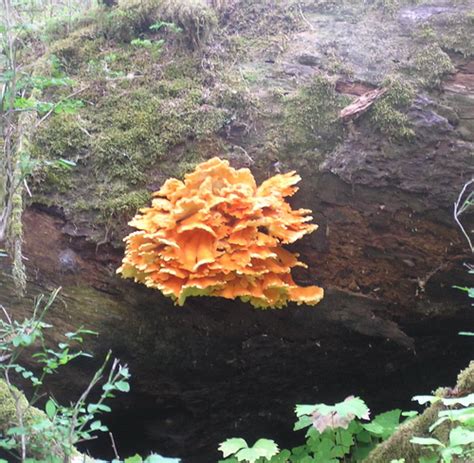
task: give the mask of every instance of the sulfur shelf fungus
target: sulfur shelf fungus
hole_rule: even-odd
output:
[[[295,194],[300,177],[293,172],[274,176],[257,187],[254,177],[248,169],[232,169],[227,161],[214,158],[197,166],[194,172],[186,175],[184,181],[169,178],[154,196],[151,207],[143,208],[129,224],[138,230],[126,237],[126,251],[121,267],[116,271],[123,276],[157,289],[181,306],[189,296],[215,296],[231,299],[240,298],[258,308],[281,308],[291,301],[301,304],[315,305],[324,297],[323,289],[316,286],[300,287],[292,279],[291,268],[306,265],[298,260],[298,255],[285,250],[281,245],[291,243],[316,229],[318,225],[310,224],[312,211],[305,209],[293,210],[284,198]]]

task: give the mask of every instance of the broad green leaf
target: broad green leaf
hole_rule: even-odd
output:
[[[272,440],[268,439],[260,439],[254,444],[253,448],[261,455],[259,456],[269,459],[278,453],[279,451],[278,445]]]
[[[251,463],[255,463],[260,457],[260,455],[255,448],[244,448],[240,450],[235,454],[235,455],[238,461],[242,461]]]
[[[285,449],[285,450],[280,451],[280,453],[272,457],[270,460],[271,463],[287,463],[291,455],[291,453],[289,450]]]
[[[90,430],[92,431],[99,430],[102,426],[102,424],[100,420],[95,420],[97,421],[92,422],[90,426]]]
[[[363,444],[361,445],[357,445],[351,452],[351,462],[356,463],[364,462],[367,457],[371,451],[374,447],[374,445],[370,444]]]
[[[446,417],[440,417],[442,418],[438,418],[429,428],[429,431],[430,433],[437,427],[444,422],[448,420],[448,418]]]
[[[380,437],[384,440],[391,436],[399,424],[401,412],[401,409],[396,409],[391,411],[380,414],[374,417],[371,423],[361,425],[366,429],[366,430]]]
[[[304,415],[302,416],[300,416],[298,420],[295,424],[293,430],[296,431],[306,428],[312,425],[312,421],[311,417]]]
[[[360,419],[368,419],[369,410],[367,406],[363,400],[358,397],[349,397],[342,402],[335,404],[334,409],[335,407],[336,412],[343,416],[354,415]]]
[[[327,437],[325,437],[320,440],[316,446],[311,448],[318,459],[324,459],[328,460],[331,458],[332,452],[335,446],[334,440]]]
[[[458,446],[469,445],[474,443],[474,431],[471,431],[463,427],[459,426],[450,431],[449,440],[451,446]]]
[[[53,419],[56,413],[57,409],[57,408],[53,400],[52,401],[51,399],[47,401],[45,408],[46,413],[48,417],[48,418]]]
[[[119,391],[124,392],[129,392],[130,390],[130,386],[128,382],[124,381],[117,381],[119,382],[115,383],[115,386]]]
[[[439,412],[439,418],[443,417],[452,420],[452,421],[469,422],[474,419],[474,407],[468,407],[466,408],[450,410],[443,410]]]
[[[474,404],[474,393],[473,393],[464,397],[450,398],[443,398],[442,401],[444,405],[449,406],[457,405],[461,405],[466,407]]]
[[[331,455],[332,457],[339,458],[343,458],[346,453],[346,449],[344,446],[340,445],[336,445],[332,448]]]
[[[444,447],[444,444],[437,439],[433,438],[414,437],[409,441],[414,444],[430,446],[433,445],[440,446]]]
[[[434,396],[430,395],[417,395],[419,396],[415,396],[411,399],[414,401],[416,401],[420,404],[423,405],[427,403],[433,404],[441,400],[441,398],[439,397]]]
[[[342,429],[339,432],[340,441],[343,446],[348,448],[352,446],[354,443],[354,441],[352,433],[347,430]]]
[[[301,405],[296,405],[295,410],[297,417],[300,417],[304,415],[310,415],[317,409],[317,405],[303,405],[299,404]]]
[[[9,428],[6,432],[7,435],[17,436],[24,435],[27,433],[27,429],[24,427],[16,426],[18,427],[13,427]]]
[[[358,442],[365,443],[370,443],[372,442],[372,438],[370,433],[366,430],[360,431],[362,432],[357,433],[356,438]]]
[[[236,453],[240,450],[244,448],[248,448],[248,445],[244,439],[240,438],[231,438],[219,444],[218,450],[222,451],[224,458],[225,458]]]
[[[125,463],[143,463],[143,461],[142,457],[137,454],[133,456],[125,459],[124,462]]]
[[[111,412],[111,408],[109,406],[102,404],[88,404],[87,408],[87,412],[90,413],[94,414],[95,413],[98,411],[109,412]]]
[[[453,455],[460,455],[464,452],[462,447],[449,447],[442,450],[441,453],[442,458],[444,463],[451,463],[453,460]]]

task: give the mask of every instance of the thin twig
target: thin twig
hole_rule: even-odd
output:
[[[298,6],[299,12],[301,16],[304,21],[309,27],[311,31],[314,31],[314,27],[305,16],[302,10],[302,7],[300,3],[298,3]]]
[[[12,321],[10,316],[9,315],[7,311],[3,305],[0,305],[1,310],[3,311],[6,317],[9,324],[12,325]]]
[[[465,237],[471,250],[474,254],[474,248],[473,244],[469,235],[462,224],[459,217],[466,209],[464,200],[461,204],[461,202],[467,189],[470,185],[474,183],[474,178],[469,181],[465,183],[457,199],[454,204],[454,212],[453,210],[454,219]],[[471,196],[469,194],[468,198]]]
[[[114,452],[115,458],[118,460],[120,460],[120,457],[117,451],[116,444],[112,433],[110,432],[109,431],[109,436],[111,440],[112,448]]]

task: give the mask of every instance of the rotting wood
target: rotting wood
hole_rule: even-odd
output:
[[[341,110],[340,114],[340,118],[345,121],[356,118],[365,112],[380,98],[387,92],[387,88],[379,88],[365,93],[359,97],[352,103]]]

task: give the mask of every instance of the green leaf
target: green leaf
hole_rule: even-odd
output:
[[[466,408],[450,410],[444,410],[439,412],[439,418],[449,419],[452,421],[458,421],[464,423],[471,423],[471,421],[474,421],[474,407],[468,407]]]
[[[102,425],[101,421],[99,420],[95,420],[97,421],[92,422],[90,426],[90,430],[93,431],[95,431],[101,429]]]
[[[461,405],[466,407],[474,404],[474,393],[472,393],[464,397],[452,398],[443,398],[442,401],[444,405],[449,406],[457,405]]]
[[[259,456],[269,459],[278,453],[279,451],[278,445],[272,440],[268,439],[260,439],[254,444],[253,448],[261,455]]]
[[[16,436],[25,435],[27,431],[25,427],[22,427],[18,426],[16,427],[12,427],[7,430],[6,433],[8,435]]]
[[[129,392],[130,390],[130,386],[128,382],[124,381],[117,381],[119,382],[115,383],[115,386],[119,391],[124,392]]]
[[[295,410],[297,417],[300,417],[304,415],[310,415],[317,409],[317,405],[296,405]]]
[[[218,448],[223,454],[224,458],[225,458],[236,453],[240,450],[244,448],[248,448],[248,445],[244,439],[240,438],[230,438],[220,444]]]
[[[384,440],[391,436],[398,426],[400,421],[401,409],[396,409],[391,411],[380,414],[375,417],[374,418],[371,423],[361,425],[366,429],[366,430],[379,437],[380,437]]]
[[[453,460],[452,456],[455,455],[460,455],[464,452],[462,447],[449,447],[442,450],[441,453],[442,458],[444,463],[451,463]]]
[[[84,102],[80,100],[68,99],[56,104],[54,107],[54,113],[57,114],[72,114],[76,113],[79,109],[85,106]]]
[[[337,413],[343,417],[346,417],[352,415],[360,419],[368,419],[369,411],[368,407],[363,400],[358,397],[348,397],[343,401],[334,405],[334,408]]]
[[[295,424],[293,430],[296,431],[306,428],[312,425],[312,421],[311,417],[304,415],[302,416],[300,416],[298,420]]]
[[[238,461],[245,461],[250,463],[254,463],[260,458],[260,454],[253,448],[244,448],[239,451],[235,455]]]
[[[57,409],[57,408],[54,402],[51,399],[47,401],[45,408],[46,413],[48,417],[48,418],[53,419],[56,413]]]
[[[338,433],[340,437],[341,444],[345,447],[347,448],[351,447],[354,443],[354,441],[353,436],[351,432],[347,430],[341,429]]]
[[[417,401],[419,404],[424,405],[427,403],[433,404],[441,400],[441,398],[439,397],[434,396],[430,395],[418,395],[420,396],[415,396],[411,399],[414,401]]]
[[[414,444],[430,446],[433,445],[444,447],[444,443],[443,445],[438,439],[432,438],[414,437],[409,441]]]
[[[88,404],[87,408],[87,412],[93,414],[99,411],[104,412],[111,412],[111,408],[109,406],[102,404]]]
[[[72,169],[72,168],[77,166],[77,164],[73,161],[61,158],[62,159],[60,159],[56,161],[56,165],[68,169]]]
[[[170,458],[161,456],[157,454],[152,454],[146,458],[144,463],[179,463],[182,461],[178,458]]]
[[[438,418],[429,428],[429,431],[430,433],[437,427],[444,422],[448,420],[448,418],[446,417],[440,417],[442,418]]]
[[[450,431],[449,440],[451,446],[460,446],[469,445],[474,443],[474,431],[471,431],[463,427],[459,426]]]
[[[357,441],[363,443],[367,443],[367,444],[372,442],[372,438],[370,433],[368,431],[364,430],[360,432],[356,435],[356,437]]]
[[[438,463],[439,461],[439,459],[437,455],[433,455],[429,456],[423,456],[419,458],[419,463]]]
[[[143,461],[142,457],[137,454],[133,456],[125,459],[124,462],[125,463],[143,463]]]

